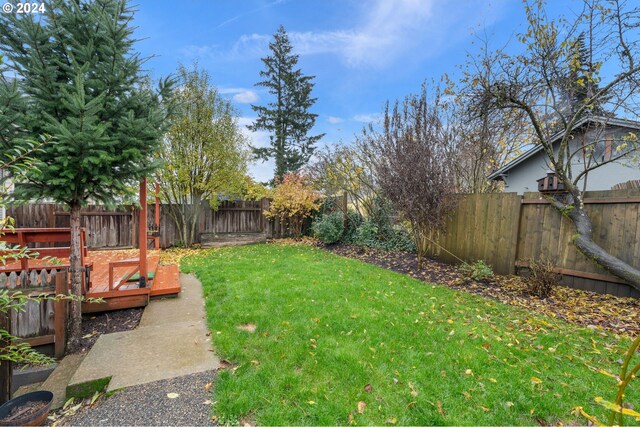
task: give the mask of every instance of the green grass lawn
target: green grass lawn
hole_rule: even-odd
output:
[[[616,380],[596,371],[600,368],[617,374],[627,340],[531,313],[493,301],[428,284],[359,261],[342,258],[315,248],[302,246],[255,245],[209,251],[182,260],[182,271],[195,272],[203,283],[210,329],[217,354],[236,365],[220,373],[214,391],[214,411],[221,422],[236,423],[247,420],[263,425],[392,425],[477,424],[488,425],[587,422],[571,412],[577,405],[604,420],[604,413],[592,400],[597,396],[613,399]],[[255,333],[240,329],[239,325],[256,324]],[[630,389],[627,399],[637,403],[638,392]]]

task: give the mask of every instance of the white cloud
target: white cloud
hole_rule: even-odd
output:
[[[256,102],[259,98],[258,94],[255,91],[243,88],[220,88],[218,93],[225,94],[233,94],[232,98],[235,102],[240,103],[252,103]]]
[[[435,0],[376,0],[362,3],[360,17],[351,28],[323,31],[296,32],[291,30],[288,34],[295,51],[299,55],[333,54],[342,58],[343,62],[352,67],[382,67],[396,61],[403,55],[430,56],[439,52],[454,41],[469,34],[471,28],[480,24],[487,25],[496,19],[494,9],[500,9],[503,0],[497,0],[480,4],[475,0],[461,0],[456,5],[456,11],[452,14],[451,3]],[[268,43],[272,40],[272,35],[252,33],[243,35],[237,40],[228,56],[232,57],[263,56],[268,53]]]
[[[252,103],[256,102],[259,98],[256,92],[249,90],[247,90],[239,93],[233,96],[233,100],[237,102],[238,103]]]
[[[329,116],[327,119],[327,122],[331,124],[338,124],[344,122],[344,118],[343,120],[342,118],[333,116]]]
[[[354,116],[353,119],[355,121],[365,123],[378,123],[382,119],[382,115],[379,113],[371,113],[367,114],[359,114]]]

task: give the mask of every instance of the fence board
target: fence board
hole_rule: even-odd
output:
[[[278,220],[271,221],[264,218],[263,211],[268,209],[270,200],[264,199],[256,201],[222,201],[216,210],[212,209],[208,202],[202,202],[196,242],[199,242],[200,234],[205,233],[264,233],[271,238],[287,236],[287,227]],[[82,209],[81,226],[87,229],[87,247],[93,249],[138,247],[138,221],[139,209],[129,205],[124,205],[113,208],[91,205]],[[7,214],[15,219],[17,228],[69,227],[69,214],[62,205],[47,203],[9,207]],[[162,204],[161,208],[160,241],[161,247],[168,247],[180,244],[180,233],[169,211],[168,205]],[[148,223],[153,225],[155,218],[155,204],[150,204],[148,210]]]
[[[537,259],[544,255],[556,262],[557,267],[568,273],[580,275],[585,277],[566,276],[565,284],[584,289],[623,295],[640,296],[640,293],[611,276],[577,251],[571,242],[576,230],[570,221],[564,217],[538,193],[525,193],[522,197],[512,193],[469,195],[461,196],[456,210],[447,221],[445,229],[440,235],[438,243],[447,250],[466,261],[484,260],[493,266],[495,272],[502,274],[513,273],[517,261]],[[594,241],[615,256],[636,267],[640,267],[640,191],[636,189],[590,192],[585,194],[585,206],[592,220]],[[427,248],[427,253],[449,263],[456,263],[455,258],[431,244]]]

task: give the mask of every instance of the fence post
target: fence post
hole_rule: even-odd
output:
[[[55,304],[54,321],[54,352],[56,358],[63,358],[66,348],[66,331],[68,315],[68,300],[56,300]],[[60,270],[55,278],[55,295],[67,295],[68,284],[67,270]]]
[[[0,405],[11,399],[12,377],[12,365],[10,360],[0,360]],[[10,312],[4,313],[0,312],[0,329],[4,329],[11,333],[11,317]],[[3,348],[11,344],[8,340],[4,340],[0,338],[0,352],[2,352]]]
[[[512,242],[514,246],[513,251],[513,257],[510,268],[510,274],[515,274],[517,270],[516,269],[516,264],[518,260],[518,244],[520,240],[521,227],[520,224],[522,219],[523,201],[524,196],[518,196],[517,199],[518,201],[517,208],[514,213],[514,217],[516,218],[516,222],[514,226],[514,233]]]

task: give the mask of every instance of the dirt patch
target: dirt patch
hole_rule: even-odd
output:
[[[242,324],[237,327],[240,331],[241,330],[251,333],[254,333],[256,330],[256,325],[252,323],[248,323],[246,324]]]
[[[407,275],[426,282],[440,284],[457,290],[495,299],[503,303],[524,308],[553,317],[561,318],[572,323],[596,329],[606,329],[621,335],[634,336],[640,334],[640,299],[616,297],[559,286],[554,289],[550,297],[543,299],[528,295],[528,287],[526,278],[517,276],[505,276],[497,275],[490,279],[481,281],[468,280],[453,266],[430,259],[426,259],[422,268],[418,268],[416,255],[408,252],[389,252],[346,245],[340,245],[324,249],[339,255],[356,259]]]
[[[128,309],[120,310],[95,314],[83,315],[82,324],[82,338],[79,346],[68,349],[67,353],[71,354],[88,352],[95,343],[99,336],[103,334],[133,330],[137,327],[141,319],[144,308],[132,308]]]

